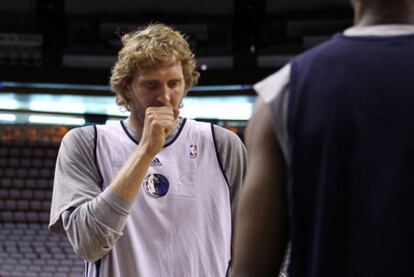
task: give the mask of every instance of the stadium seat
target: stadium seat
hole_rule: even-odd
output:
[[[24,180],[25,179],[18,178],[14,178],[13,181],[13,188],[18,189],[23,189],[25,187]]]
[[[13,187],[13,179],[9,178],[1,178],[0,181],[0,188],[4,188],[9,189]]]
[[[17,209],[17,204],[16,200],[10,199],[9,199],[5,201],[5,210],[9,211],[13,211]]]
[[[20,190],[16,189],[12,189],[10,190],[9,191],[9,197],[12,199],[19,199],[21,198],[21,194]]]
[[[0,167],[6,167],[8,165],[7,158],[3,156],[0,156]]]
[[[5,168],[4,171],[4,175],[7,177],[13,178],[19,176],[16,174],[16,170],[13,168]]]
[[[7,147],[3,146],[1,146],[0,149],[0,157],[6,157],[8,156],[8,152],[9,152]]]
[[[39,168],[41,168],[43,166],[43,162],[42,159],[38,158],[34,158],[36,159],[32,159],[32,164],[31,162],[32,167]]]
[[[0,189],[0,199],[8,199],[9,197],[9,190],[5,189]]]
[[[0,141],[0,276],[17,276],[21,277],[28,276],[82,276],[84,268],[83,262],[74,252],[66,237],[55,235],[49,232],[47,224],[49,220],[55,162],[58,150],[58,143],[42,143],[24,139],[17,141]]]
[[[29,178],[25,179],[25,187],[28,189],[33,189],[37,188],[37,180],[35,179],[34,179]]]
[[[38,179],[36,180],[37,184],[37,188],[45,190],[51,189],[49,179],[45,179],[41,178],[43,179]]]
[[[37,158],[44,158],[45,156],[45,149],[41,148],[37,148],[35,149],[34,150],[34,154],[33,156]]]
[[[22,157],[32,157],[33,153],[33,149],[32,148],[28,148],[26,147],[22,149]]]
[[[16,147],[12,147],[14,148],[10,148],[9,151],[9,156],[12,157],[20,157],[21,155],[21,149]]]
[[[9,159],[8,162],[8,166],[17,168],[18,167],[20,166],[20,159],[16,158],[17,157],[13,157]]]

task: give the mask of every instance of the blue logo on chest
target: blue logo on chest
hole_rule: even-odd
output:
[[[168,179],[164,176],[160,174],[150,174],[145,177],[143,184],[144,189],[146,193],[150,196],[154,198],[157,198],[162,197],[166,195],[169,189],[169,183]]]

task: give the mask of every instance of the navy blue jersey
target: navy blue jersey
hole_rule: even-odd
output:
[[[329,41],[297,57],[292,63],[291,71],[288,118],[289,150],[289,182],[288,187],[290,226],[292,246],[289,273],[289,277],[392,276],[414,276],[414,36],[374,37],[347,37],[337,34]]]

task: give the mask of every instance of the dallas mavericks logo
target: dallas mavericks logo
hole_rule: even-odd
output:
[[[144,189],[147,194],[152,197],[157,198],[162,197],[166,195],[169,189],[169,183],[168,179],[164,176],[160,174],[150,174],[145,177],[143,184]]]

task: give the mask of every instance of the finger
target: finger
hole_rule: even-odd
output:
[[[161,115],[157,114],[157,115],[152,114],[148,114],[146,117],[146,121],[151,122],[161,121],[165,121],[174,122],[175,120],[173,116],[174,115],[169,114],[165,114]]]
[[[159,112],[148,111],[145,116],[145,120],[147,123],[154,124],[159,124],[161,121],[164,125],[164,121],[165,122],[169,124],[173,124],[175,120],[172,112],[167,112],[163,113]]]
[[[149,107],[151,108],[147,108],[145,118],[147,128],[153,132],[157,133],[161,131],[164,135],[166,135],[175,127],[176,123],[172,109],[167,107]]]
[[[160,115],[165,115],[172,116],[175,121],[178,117],[180,112],[178,108],[175,108],[163,107],[163,109],[159,109],[153,110],[155,112],[159,114]]]
[[[168,107],[162,106],[164,107],[151,107],[147,108],[146,113],[157,114],[165,114],[174,115],[174,111],[173,111],[172,107]]]
[[[167,135],[174,129],[174,125],[175,126],[173,121],[165,121],[160,124],[164,127],[163,128],[164,134]]]

